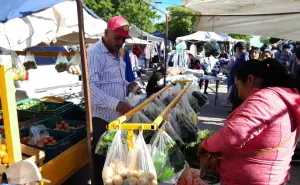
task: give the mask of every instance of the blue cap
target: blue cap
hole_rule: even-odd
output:
[[[295,48],[294,47],[292,44],[289,44],[289,47],[291,50]]]

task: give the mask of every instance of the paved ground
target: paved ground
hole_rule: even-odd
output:
[[[222,84],[219,90],[220,94],[219,95],[219,99],[216,106],[214,104],[214,98],[215,98],[214,94],[209,94],[208,96],[210,100],[210,105],[209,103],[206,107],[202,108],[201,114],[199,118],[200,120],[200,129],[207,129],[215,131],[219,130],[221,128],[225,121],[227,116],[229,115],[228,112],[231,108],[221,106],[221,102],[222,103],[226,101],[226,86]],[[62,185],[88,185],[89,177],[88,168],[89,170],[88,166],[87,166],[82,169],[76,174],[74,175],[66,182]],[[292,164],[291,175],[291,184],[289,185],[300,185],[300,163],[298,164]],[[212,91],[207,91],[210,92]]]

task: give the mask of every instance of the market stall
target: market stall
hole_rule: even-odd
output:
[[[5,137],[5,145],[2,146],[3,164],[8,165],[23,159],[31,160],[37,163],[40,167],[41,172],[45,178],[51,179],[52,184],[61,184],[83,166],[91,159],[91,149],[90,134],[92,130],[90,128],[91,121],[89,89],[85,47],[85,38],[98,39],[99,30],[105,30],[101,21],[89,16],[88,12],[83,10],[82,2],[61,1],[57,0],[49,1],[41,1],[38,3],[28,0],[21,3],[18,1],[2,1],[0,6],[5,7],[0,17],[2,22],[1,27],[1,47],[13,50],[20,50],[43,43],[50,44],[60,44],[69,42],[80,45],[83,81],[85,99],[86,121],[85,125],[73,126],[73,128],[69,128],[70,125],[58,126],[57,130],[45,129],[48,133],[39,139],[39,146],[31,146],[38,149],[34,151],[29,146],[25,150],[23,146],[35,145],[29,142],[35,138],[29,134],[28,125],[24,125],[17,121],[21,114],[43,119],[47,116],[60,113],[70,109],[72,103],[65,102],[60,104],[35,100],[27,100],[16,104],[15,95],[15,90],[13,80],[15,76],[12,65],[12,57],[9,55],[1,55],[0,70],[0,74],[2,82],[0,87],[3,115],[4,129],[2,129],[2,137]],[[83,128],[83,134],[86,128],[86,139],[80,138],[75,141],[69,136],[76,135],[73,129],[80,129]],[[57,56],[58,52],[42,52],[39,56]],[[97,29],[97,34],[95,35],[90,32],[96,30],[91,30],[84,32],[85,25],[88,29],[92,27]],[[34,120],[34,124],[26,122],[30,125],[39,123]],[[12,36],[18,30],[17,37]],[[20,28],[24,31],[20,36]],[[26,154],[26,158],[22,157],[22,154]],[[58,131],[64,128],[64,132]],[[78,35],[76,39],[73,34]],[[14,25],[19,27],[17,30]],[[76,18],[78,14],[78,23]],[[85,18],[85,24],[82,22]],[[64,123],[62,119],[60,123]],[[18,54],[25,54],[21,52]]]

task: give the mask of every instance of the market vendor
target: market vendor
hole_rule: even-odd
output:
[[[93,120],[93,145],[95,149],[96,144],[101,136],[107,129],[107,124],[131,110],[132,108],[126,101],[126,97],[127,89],[129,84],[126,80],[125,70],[126,68],[126,64],[123,60],[120,50],[125,42],[125,39],[130,37],[129,34],[129,23],[121,16],[114,16],[108,22],[104,37],[94,45],[87,50],[88,63],[90,90]],[[105,157],[97,155],[95,155],[94,158],[95,171],[96,177],[95,177],[97,185],[103,184],[101,173],[105,162]]]
[[[267,59],[263,61],[255,60],[250,60],[243,63],[236,72],[236,85],[238,90],[238,94],[244,101],[227,119],[223,127],[216,133],[202,142],[198,151],[205,150],[209,152],[216,152],[221,154],[219,169],[221,185],[270,185],[284,185],[290,180],[290,164],[300,131],[300,109],[299,105],[300,101],[299,89],[299,84],[287,73],[282,65],[274,59]]]

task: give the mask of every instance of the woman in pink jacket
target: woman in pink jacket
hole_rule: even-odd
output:
[[[221,153],[223,157],[220,161],[219,171],[220,175],[220,180],[222,185],[282,185],[287,183],[290,178],[290,164],[297,141],[299,133],[300,117],[300,97],[295,80],[287,73],[282,65],[274,59],[266,59],[265,61],[251,60],[244,63],[239,69],[236,76],[236,83],[238,90],[239,96],[245,100],[228,118],[224,125],[218,132],[201,143],[201,147],[205,150],[211,152],[217,152]]]

